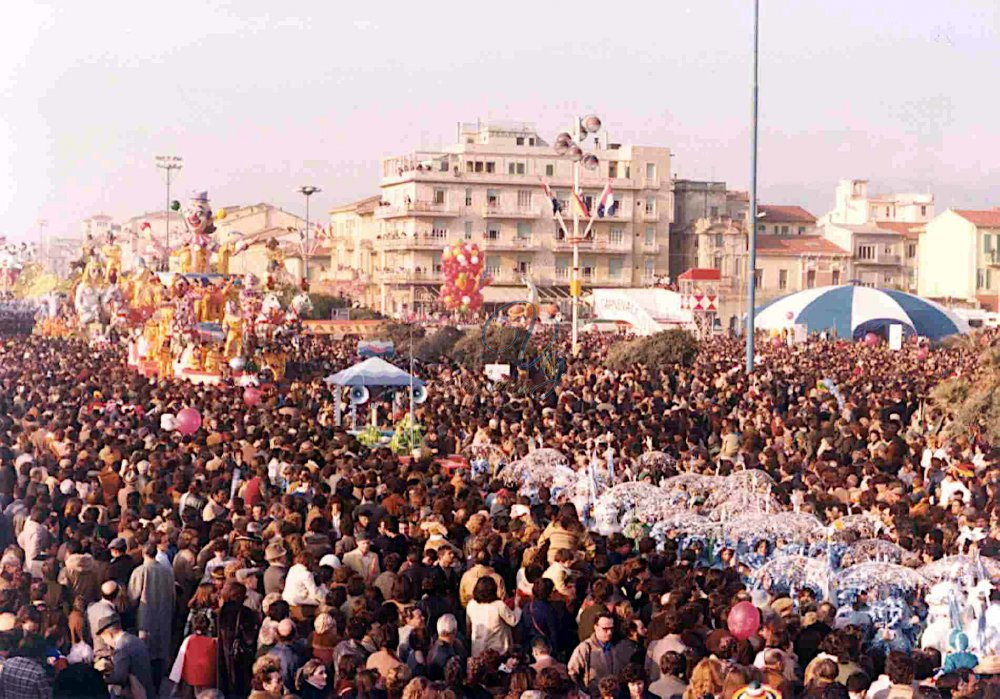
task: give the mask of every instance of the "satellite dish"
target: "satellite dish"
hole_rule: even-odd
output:
[[[414,403],[418,404],[422,404],[427,400],[428,396],[428,392],[425,386],[415,386],[412,392],[413,398]]]
[[[350,389],[349,395],[351,403],[356,405],[367,402],[370,397],[370,393],[367,387],[363,386],[355,386]]]
[[[575,161],[580,161],[583,157],[583,152],[581,148],[577,145],[573,145],[568,149],[568,154],[571,159]]]
[[[599,163],[599,159],[592,154],[587,154],[582,160],[581,164],[585,169],[592,170],[597,170]]]
[[[597,133],[600,129],[602,125],[601,120],[595,115],[588,115],[582,119],[582,125],[584,130],[589,133]]]

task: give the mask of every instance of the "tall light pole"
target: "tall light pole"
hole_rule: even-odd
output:
[[[307,282],[309,279],[309,197],[318,192],[324,191],[318,187],[313,187],[310,183],[302,187],[299,187],[299,192],[305,195],[306,199],[306,232],[305,241],[302,247],[302,276]]]
[[[165,242],[166,258],[164,262],[168,271],[169,267],[170,239],[170,218],[171,204],[170,193],[171,175],[172,171],[181,169],[183,165],[183,158],[177,156],[167,155],[160,155],[155,156],[156,166],[166,171],[166,229]]]
[[[753,57],[752,89],[751,166],[750,185],[749,189],[748,244],[747,301],[746,371],[748,375],[754,371],[755,301],[756,269],[757,196],[758,104],[758,43],[759,21],[759,0],[754,0]]]
[[[594,171],[599,165],[599,159],[593,154],[585,154],[579,144],[586,138],[587,134],[597,133],[601,127],[601,121],[596,115],[589,115],[583,118],[575,117],[571,132],[562,132],[557,136],[554,147],[558,155],[566,155],[573,160],[574,183],[573,188],[574,199],[582,198],[580,183],[581,166]],[[573,247],[573,263],[570,287],[572,303],[572,353],[575,357],[578,353],[579,300],[581,293],[581,284],[579,270],[579,218],[580,212],[575,200],[571,204],[573,211],[573,231],[571,240]]]
[[[38,258],[37,261],[44,271],[46,268],[46,257],[44,253],[44,228],[48,225],[48,221],[44,219],[38,219],[39,235]]]

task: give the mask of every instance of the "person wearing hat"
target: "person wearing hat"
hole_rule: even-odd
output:
[[[263,580],[264,594],[281,593],[285,586],[286,577],[288,572],[287,561],[287,551],[281,543],[271,543],[265,549],[265,560],[268,565],[263,574]]]
[[[120,688],[120,695],[127,691],[133,696],[137,693],[131,689],[137,685],[145,692],[146,697],[157,697],[152,670],[152,666],[146,644],[135,636],[123,630],[119,614],[111,613],[99,619],[93,629],[95,637],[100,637],[105,646],[113,650],[110,661],[106,658],[96,660],[94,668],[104,674],[107,683]]]

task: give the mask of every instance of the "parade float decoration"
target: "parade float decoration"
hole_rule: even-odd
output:
[[[445,308],[450,311],[474,312],[482,306],[483,300],[482,290],[491,284],[493,280],[485,271],[485,255],[476,244],[458,241],[445,247],[442,253],[442,267],[443,283],[440,293],[440,299]]]

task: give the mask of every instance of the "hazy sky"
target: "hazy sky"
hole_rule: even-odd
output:
[[[456,122],[488,117],[534,121],[550,139],[574,113],[597,112],[618,141],[671,147],[678,177],[724,179],[733,188],[746,189],[749,173],[752,0],[573,2],[316,2],[88,2],[34,3],[10,0],[0,30],[0,201],[3,235],[37,235],[37,219],[49,220],[48,233],[76,232],[79,219],[98,212],[125,217],[164,206],[164,184],[152,158],[157,153],[179,154],[186,161],[174,191],[208,190],[214,205],[268,201],[296,211],[304,206],[295,188],[308,183],[324,189],[313,198],[313,212],[377,191],[379,157],[453,141]],[[760,188],[765,203],[801,203],[818,215],[830,208],[837,178],[869,178],[874,190],[931,189],[938,197],[938,208],[1000,206],[1000,89],[1000,2],[954,0],[761,0],[761,93]]]

